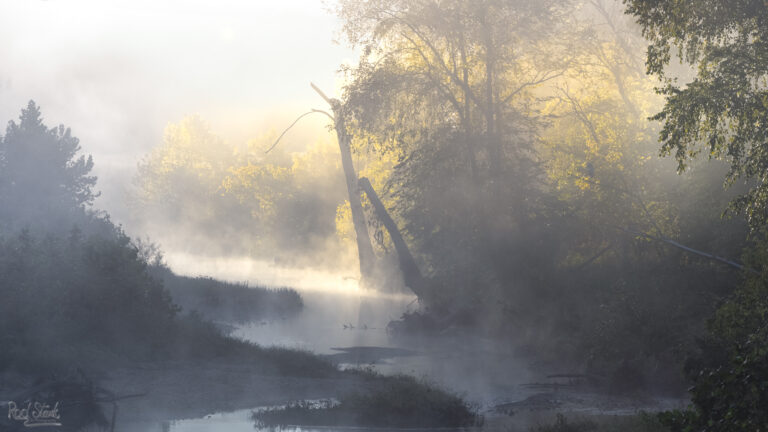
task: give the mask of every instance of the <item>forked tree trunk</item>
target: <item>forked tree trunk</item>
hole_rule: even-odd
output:
[[[396,224],[390,216],[367,178],[363,177],[359,181],[360,188],[365,192],[369,200],[373,206],[377,216],[387,230],[393,242],[398,256],[399,266],[403,275],[405,285],[409,288],[419,297],[423,296],[425,288],[425,281],[415,261]]]

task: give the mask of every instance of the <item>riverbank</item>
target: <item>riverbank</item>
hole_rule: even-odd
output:
[[[0,400],[13,401],[22,396],[30,401],[43,397],[53,405],[58,402],[66,408],[83,404],[85,400],[56,400],[56,396],[76,394],[83,398],[99,412],[88,413],[95,419],[105,419],[111,427],[113,412],[116,430],[133,431],[147,431],[176,420],[200,418],[217,413],[248,409],[260,406],[277,406],[296,401],[311,399],[343,398],[352,395],[376,395],[387,389],[394,399],[415,401],[425,395],[448,395],[441,390],[414,380],[407,386],[402,386],[403,377],[387,377],[364,370],[339,370],[329,362],[306,352],[254,346],[253,356],[246,356],[200,360],[157,361],[121,365],[110,370],[90,371],[86,381],[59,380],[55,377],[40,378],[7,371],[0,375]],[[430,403],[439,409],[450,410],[460,398],[452,396],[443,398],[431,398]],[[390,407],[382,407],[381,416],[391,416]],[[77,387],[77,392],[61,393],[59,389]],[[437,411],[423,415],[436,415]],[[49,383],[41,387],[40,382]]]

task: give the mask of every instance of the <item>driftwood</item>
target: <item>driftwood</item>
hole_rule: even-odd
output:
[[[394,244],[398,257],[399,264],[404,280],[405,285],[411,289],[419,298],[423,296],[425,288],[425,281],[408,247],[404,240],[400,231],[379,198],[368,179],[364,177],[358,181],[359,186],[366,194],[373,206],[377,216],[387,230]]]

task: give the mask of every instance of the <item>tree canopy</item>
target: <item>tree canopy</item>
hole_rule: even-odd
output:
[[[662,80],[658,91],[667,99],[664,108],[652,118],[664,122],[660,135],[663,154],[674,154],[680,170],[684,170],[693,158],[704,151],[712,158],[721,158],[730,162],[731,169],[727,179],[729,185],[741,178],[752,181],[753,188],[733,203],[736,209],[745,211],[752,227],[756,230],[768,221],[768,90],[768,5],[762,0],[701,0],[687,1],[625,0],[627,12],[636,18],[650,44],[647,53],[647,71]],[[673,58],[694,67],[693,78],[688,82],[678,77],[672,63]]]
[[[34,101],[30,101],[25,109],[22,109],[18,122],[9,121],[5,136],[0,139],[0,211],[3,221],[7,223],[24,219],[25,223],[39,219],[52,213],[58,214],[70,212],[90,206],[98,195],[94,190],[97,178],[89,174],[93,168],[92,156],[78,155],[80,148],[79,139],[71,135],[70,129],[63,126],[48,128],[43,122],[40,110]]]

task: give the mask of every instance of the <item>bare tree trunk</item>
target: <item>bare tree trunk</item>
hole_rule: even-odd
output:
[[[405,285],[413,291],[418,297],[422,297],[424,293],[425,283],[424,279],[396,224],[390,216],[367,178],[363,177],[359,181],[360,188],[364,191],[375,209],[377,216],[384,225],[388,232],[392,240],[398,255],[399,266],[403,275]]]
[[[315,85],[311,84],[312,88],[331,105],[334,116],[335,128],[340,149],[343,169],[345,176],[353,224],[355,231],[359,257],[361,280],[363,287],[371,283],[374,274],[375,258],[360,198],[360,191],[357,184],[357,176],[355,172],[350,149],[350,140],[346,130],[343,114],[338,100],[329,98]]]

